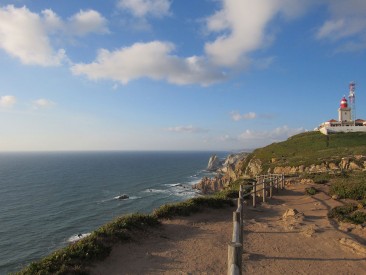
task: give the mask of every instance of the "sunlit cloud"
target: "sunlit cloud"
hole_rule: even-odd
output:
[[[68,33],[75,35],[82,36],[86,35],[90,33],[98,33],[102,34],[105,33],[109,33],[107,26],[107,20],[98,12],[93,10],[89,10],[85,11],[81,10],[81,11],[70,18],[68,20],[66,29]]]
[[[1,96],[0,99],[0,107],[9,108],[10,108],[14,106],[16,102],[16,97],[11,95],[4,95],[6,96]]]
[[[81,11],[73,16],[67,21],[62,20],[57,14],[50,9],[43,10],[40,14],[30,11],[26,6],[20,8],[10,5],[4,7],[0,7],[0,49],[4,50],[7,54],[18,59],[25,65],[58,66],[68,60],[65,49],[55,49],[52,44],[51,37],[57,34],[59,38],[64,35],[73,36],[83,36],[92,33],[108,33],[107,20],[94,10]]]
[[[286,18],[294,18],[302,14],[307,4],[299,0],[284,0],[280,1],[266,0],[260,0],[256,1],[246,0],[237,1],[229,0],[221,0],[222,8],[211,16],[207,18],[207,30],[213,33],[218,33],[217,37],[214,41],[205,43],[205,51],[212,62],[220,66],[232,67],[235,66],[249,66],[250,62],[249,53],[267,46],[271,44],[273,40],[273,34],[269,33],[267,27],[276,15],[281,14]]]
[[[107,79],[117,81],[125,85],[132,80],[145,77],[155,80],[165,80],[168,82],[180,85],[189,84],[195,84],[208,85],[225,79],[225,74],[213,68],[207,66],[205,59],[194,56],[186,58],[180,58],[172,54],[175,48],[174,44],[166,42],[155,41],[147,43],[136,43],[129,47],[122,48],[111,52],[105,49],[99,50],[97,58],[94,62],[87,64],[80,63],[72,66],[71,71],[76,75],[84,75],[93,80]]]

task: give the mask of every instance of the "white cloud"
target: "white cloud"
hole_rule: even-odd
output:
[[[244,66],[249,64],[248,54],[258,49],[265,47],[273,40],[270,34],[266,33],[268,24],[279,12],[287,18],[292,18],[301,14],[307,5],[304,1],[296,0],[258,0],[254,1],[248,0],[243,0],[239,1],[233,0],[221,0],[223,8],[207,19],[207,27],[210,32],[219,32],[219,36],[212,42],[206,43],[205,48],[206,53],[212,60],[217,65],[230,67],[239,65]]]
[[[29,65],[52,66],[57,66],[68,60],[64,49],[54,49],[51,42],[51,35],[62,37],[62,35],[81,36],[91,33],[108,33],[107,20],[94,10],[81,11],[70,18],[67,22],[62,20],[56,13],[49,9],[44,10],[39,14],[31,11],[26,7],[18,8],[11,5],[3,7],[0,7],[0,48],[12,56],[18,59],[24,64]]]
[[[171,2],[168,0],[119,0],[117,4],[118,8],[126,10],[136,17],[144,17],[149,15],[155,17],[162,17],[170,14],[170,8]]]
[[[330,19],[326,20],[321,27],[319,27],[316,34],[316,38],[328,40],[339,45],[337,51],[358,51],[366,48],[366,2],[363,0],[350,0],[346,1],[342,0],[326,0],[330,15]]]
[[[187,125],[189,126],[179,126],[167,128],[166,130],[171,132],[184,133],[199,133],[208,132],[208,130],[203,128],[195,127],[191,125]]]
[[[32,105],[34,109],[41,109],[50,108],[54,106],[55,104],[54,102],[46,99],[40,98],[42,99],[38,99],[32,102]]]
[[[197,83],[204,85],[208,85],[222,80],[226,77],[224,74],[207,65],[206,60],[201,57],[194,56],[186,58],[180,58],[172,54],[175,46],[171,43],[155,41],[147,43],[136,43],[129,47],[119,49],[115,51],[111,52],[105,49],[100,49],[96,61],[89,64],[75,64],[71,69],[75,75],[85,75],[90,79],[94,80],[103,79],[109,79],[117,81],[126,85],[129,81],[139,78],[146,77],[156,80],[165,80],[171,83],[183,85]]]
[[[69,27],[65,30],[74,35],[81,36],[86,35],[90,33],[108,33],[109,31],[107,27],[107,20],[98,12],[93,10],[89,10],[85,11],[81,10],[80,12],[69,18],[68,23]]]
[[[42,18],[38,14],[30,12],[26,7],[16,8],[12,5],[0,8],[0,47],[10,55],[19,59],[24,64],[32,65],[51,66],[60,65],[61,61],[65,58],[65,51],[62,49],[55,51],[52,47],[46,31],[49,25],[45,24],[51,22],[50,18],[51,14],[48,10],[44,15],[46,19]]]
[[[235,121],[245,120],[260,119],[271,119],[276,116],[273,114],[258,114],[254,112],[250,112],[245,114],[241,114],[238,112],[234,112],[236,111],[232,112],[231,113],[231,119]]]
[[[279,127],[272,130],[264,131],[259,131],[247,130],[240,134],[238,138],[241,140],[264,141],[272,142],[284,140],[291,136],[305,131],[305,129],[303,128],[289,128],[289,127],[285,125],[286,126]]]
[[[5,96],[1,96],[0,99],[0,107],[8,108],[13,107],[13,106],[16,102],[16,98],[15,96],[7,95]]]
[[[231,118],[235,121],[244,120],[248,120],[257,118],[257,114],[253,112],[250,112],[246,114],[241,114],[237,112],[232,112],[231,114]]]

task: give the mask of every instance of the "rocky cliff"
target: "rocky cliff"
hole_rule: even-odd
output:
[[[237,154],[231,154],[222,162],[218,162],[218,159],[216,155],[212,156],[209,160],[207,170],[217,172],[216,176],[212,178],[205,177],[197,184],[192,187],[201,191],[202,193],[207,194],[215,192],[221,190],[226,187],[231,183],[235,181],[243,176],[242,169],[243,164],[245,160],[249,153],[239,153]]]

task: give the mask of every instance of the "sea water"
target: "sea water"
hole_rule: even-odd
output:
[[[192,185],[196,183],[204,176],[213,176],[205,168],[212,152],[65,152],[61,153],[0,153],[0,274],[16,271],[79,238],[79,234],[86,235],[117,216],[134,212],[147,213],[166,203],[181,201],[197,195],[196,191],[192,189]],[[226,156],[226,152],[219,152],[218,155],[222,158]],[[128,195],[128,199],[118,199],[123,194]]]

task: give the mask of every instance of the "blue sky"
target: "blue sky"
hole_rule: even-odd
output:
[[[366,2],[362,0],[256,0],[202,0],[198,1],[176,0],[124,0],[36,1],[0,1],[0,151],[107,150],[232,150],[254,148],[285,139],[294,134],[313,129],[324,121],[337,117],[337,109],[343,95],[347,95],[349,81],[356,81],[356,95],[357,117],[366,119]]]

